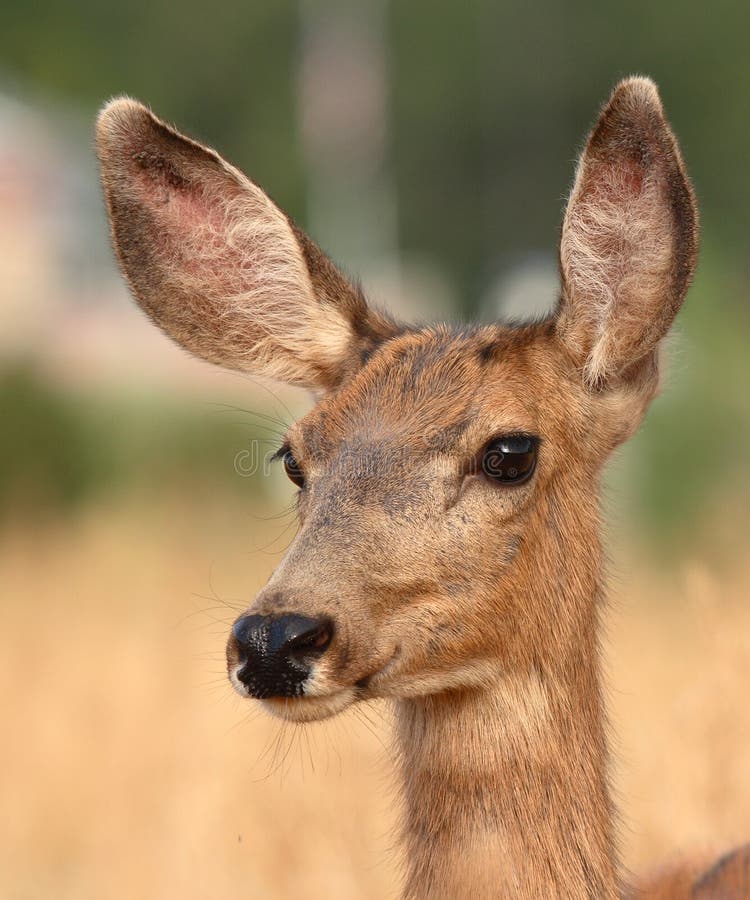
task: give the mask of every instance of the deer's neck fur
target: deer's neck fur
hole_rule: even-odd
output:
[[[618,895],[612,808],[608,790],[605,722],[600,685],[597,620],[602,578],[596,509],[593,503],[572,505],[552,496],[536,530],[539,540],[522,548],[516,589],[527,615],[519,629],[525,632],[512,652],[513,666],[485,686],[398,702],[397,733],[405,798],[404,840],[407,864],[406,898],[417,900],[466,897],[563,898],[610,898]]]

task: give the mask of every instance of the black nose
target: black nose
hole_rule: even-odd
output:
[[[304,689],[304,683],[310,674],[313,663],[329,646],[333,633],[332,622],[326,618],[315,619],[293,614],[276,616],[245,615],[235,622],[232,631],[241,665],[236,675],[252,696],[259,698],[300,696]]]

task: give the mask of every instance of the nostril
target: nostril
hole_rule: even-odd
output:
[[[270,645],[272,652],[295,656],[299,654],[320,653],[326,649],[332,640],[333,628],[331,620],[326,617],[314,618],[293,614],[289,614],[276,619],[271,626]]]
[[[331,642],[333,635],[333,624],[328,618],[313,622],[304,630],[287,640],[285,648],[291,651],[297,650],[301,651],[322,653],[327,649]]]

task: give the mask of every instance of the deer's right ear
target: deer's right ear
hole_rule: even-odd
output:
[[[360,293],[308,237],[291,222],[260,188],[213,151],[179,134],[134,100],[122,98],[110,102],[100,113],[97,126],[97,148],[115,249],[134,296],[152,319],[180,345],[211,362],[312,388],[331,389],[360,365],[363,354],[398,330],[390,320],[369,308]]]

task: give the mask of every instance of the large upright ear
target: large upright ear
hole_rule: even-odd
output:
[[[652,354],[668,330],[685,297],[696,263],[698,236],[697,213],[693,192],[674,136],[666,120],[656,86],[648,78],[636,77],[622,81],[615,89],[592,132],[581,157],[563,223],[560,252],[563,291],[557,326],[559,335],[580,366],[587,385],[598,388],[626,376]]]
[[[319,249],[279,210],[262,190],[213,151],[179,134],[134,100],[123,98],[110,102],[100,113],[97,126],[97,147],[115,247],[123,271],[139,304],[170,337],[186,348],[211,362],[313,388],[332,388],[359,365],[363,354],[396,330],[392,321],[368,308],[362,296]]]

